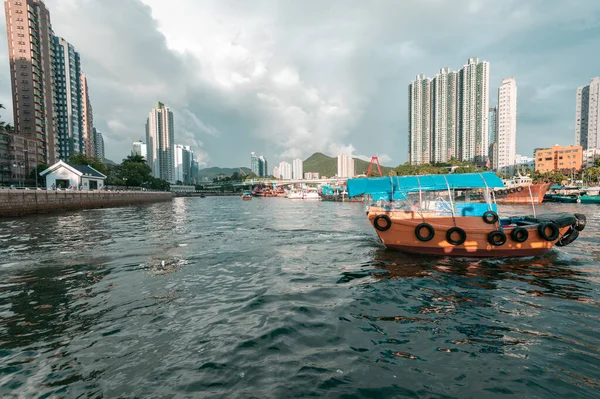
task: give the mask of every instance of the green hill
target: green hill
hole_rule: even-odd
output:
[[[199,176],[200,180],[207,180],[212,181],[217,175],[222,174],[226,176],[231,176],[235,172],[239,173],[240,168],[228,168],[211,167],[209,168],[199,169]],[[251,172],[250,168],[244,167],[240,167],[247,174]]]
[[[337,158],[328,156],[319,152],[316,152],[303,162],[303,169],[305,173],[307,172],[318,173],[322,176],[331,177],[337,175]],[[355,162],[355,170],[356,174],[366,174],[369,166],[369,162],[362,160],[358,158],[354,158]],[[382,166],[382,171],[384,175],[388,175],[393,168]],[[373,176],[378,174],[376,166]]]

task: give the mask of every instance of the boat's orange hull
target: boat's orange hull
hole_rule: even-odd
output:
[[[389,248],[410,253],[452,256],[481,257],[499,257],[532,256],[538,255],[550,250],[563,235],[569,230],[570,226],[559,228],[560,233],[558,239],[548,242],[539,235],[535,226],[527,227],[529,238],[523,243],[517,243],[511,239],[511,232],[516,227],[507,227],[503,229],[507,237],[506,243],[500,246],[491,245],[488,241],[488,234],[497,230],[498,225],[486,224],[481,217],[456,217],[456,225],[452,217],[437,217],[432,214],[424,214],[424,220],[420,214],[406,211],[383,212],[379,211],[371,212],[367,215],[372,225],[376,215],[386,213],[392,221],[391,227],[385,231],[376,230],[384,245]],[[448,229],[455,226],[462,228],[466,233],[467,237],[465,242],[460,245],[454,245],[446,241],[446,233]],[[433,239],[429,241],[421,241],[416,237],[415,227],[424,221],[432,225],[435,231]]]
[[[531,191],[531,195],[528,187],[523,187],[522,191],[517,191],[503,195],[496,195],[496,202],[500,204],[531,204],[532,200],[534,204],[541,204],[543,200],[545,195],[549,189],[552,183],[540,183],[538,184],[532,184],[530,187]]]

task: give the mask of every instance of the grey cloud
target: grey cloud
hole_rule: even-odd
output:
[[[533,147],[573,141],[575,88],[598,74],[600,38],[598,26],[600,3],[594,0],[580,1],[567,5],[562,1],[479,0],[361,1],[321,1],[171,0],[167,2],[160,0],[135,0],[47,0],[56,33],[71,41],[81,53],[88,77],[97,127],[106,134],[107,156],[118,161],[128,153],[131,141],[143,137],[145,119],[153,104],[160,99],[174,109],[176,120],[176,141],[193,146],[206,163],[225,166],[247,165],[249,151],[264,153],[273,166],[282,158],[305,157],[316,151],[334,152],[347,148],[362,156],[379,155],[394,165],[407,160],[407,86],[417,73],[433,75],[442,67],[459,68],[474,55],[491,63],[491,104],[496,103],[496,90],[502,78],[514,75],[519,87],[518,152],[529,153]],[[1,95],[10,91],[7,73],[0,78]],[[6,46],[0,53],[0,60],[6,58]]]

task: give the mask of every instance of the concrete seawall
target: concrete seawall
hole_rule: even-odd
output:
[[[55,191],[13,190],[0,190],[0,217],[25,215],[30,214],[56,212],[71,210],[99,208],[114,207],[166,201],[171,201],[173,197],[171,192],[137,192],[129,191],[121,192],[99,191]]]

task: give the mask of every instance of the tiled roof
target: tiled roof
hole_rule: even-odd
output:
[[[93,168],[88,165],[79,165],[67,164],[71,167],[77,170],[83,174],[85,176],[90,176],[100,178],[105,178],[105,176]]]

